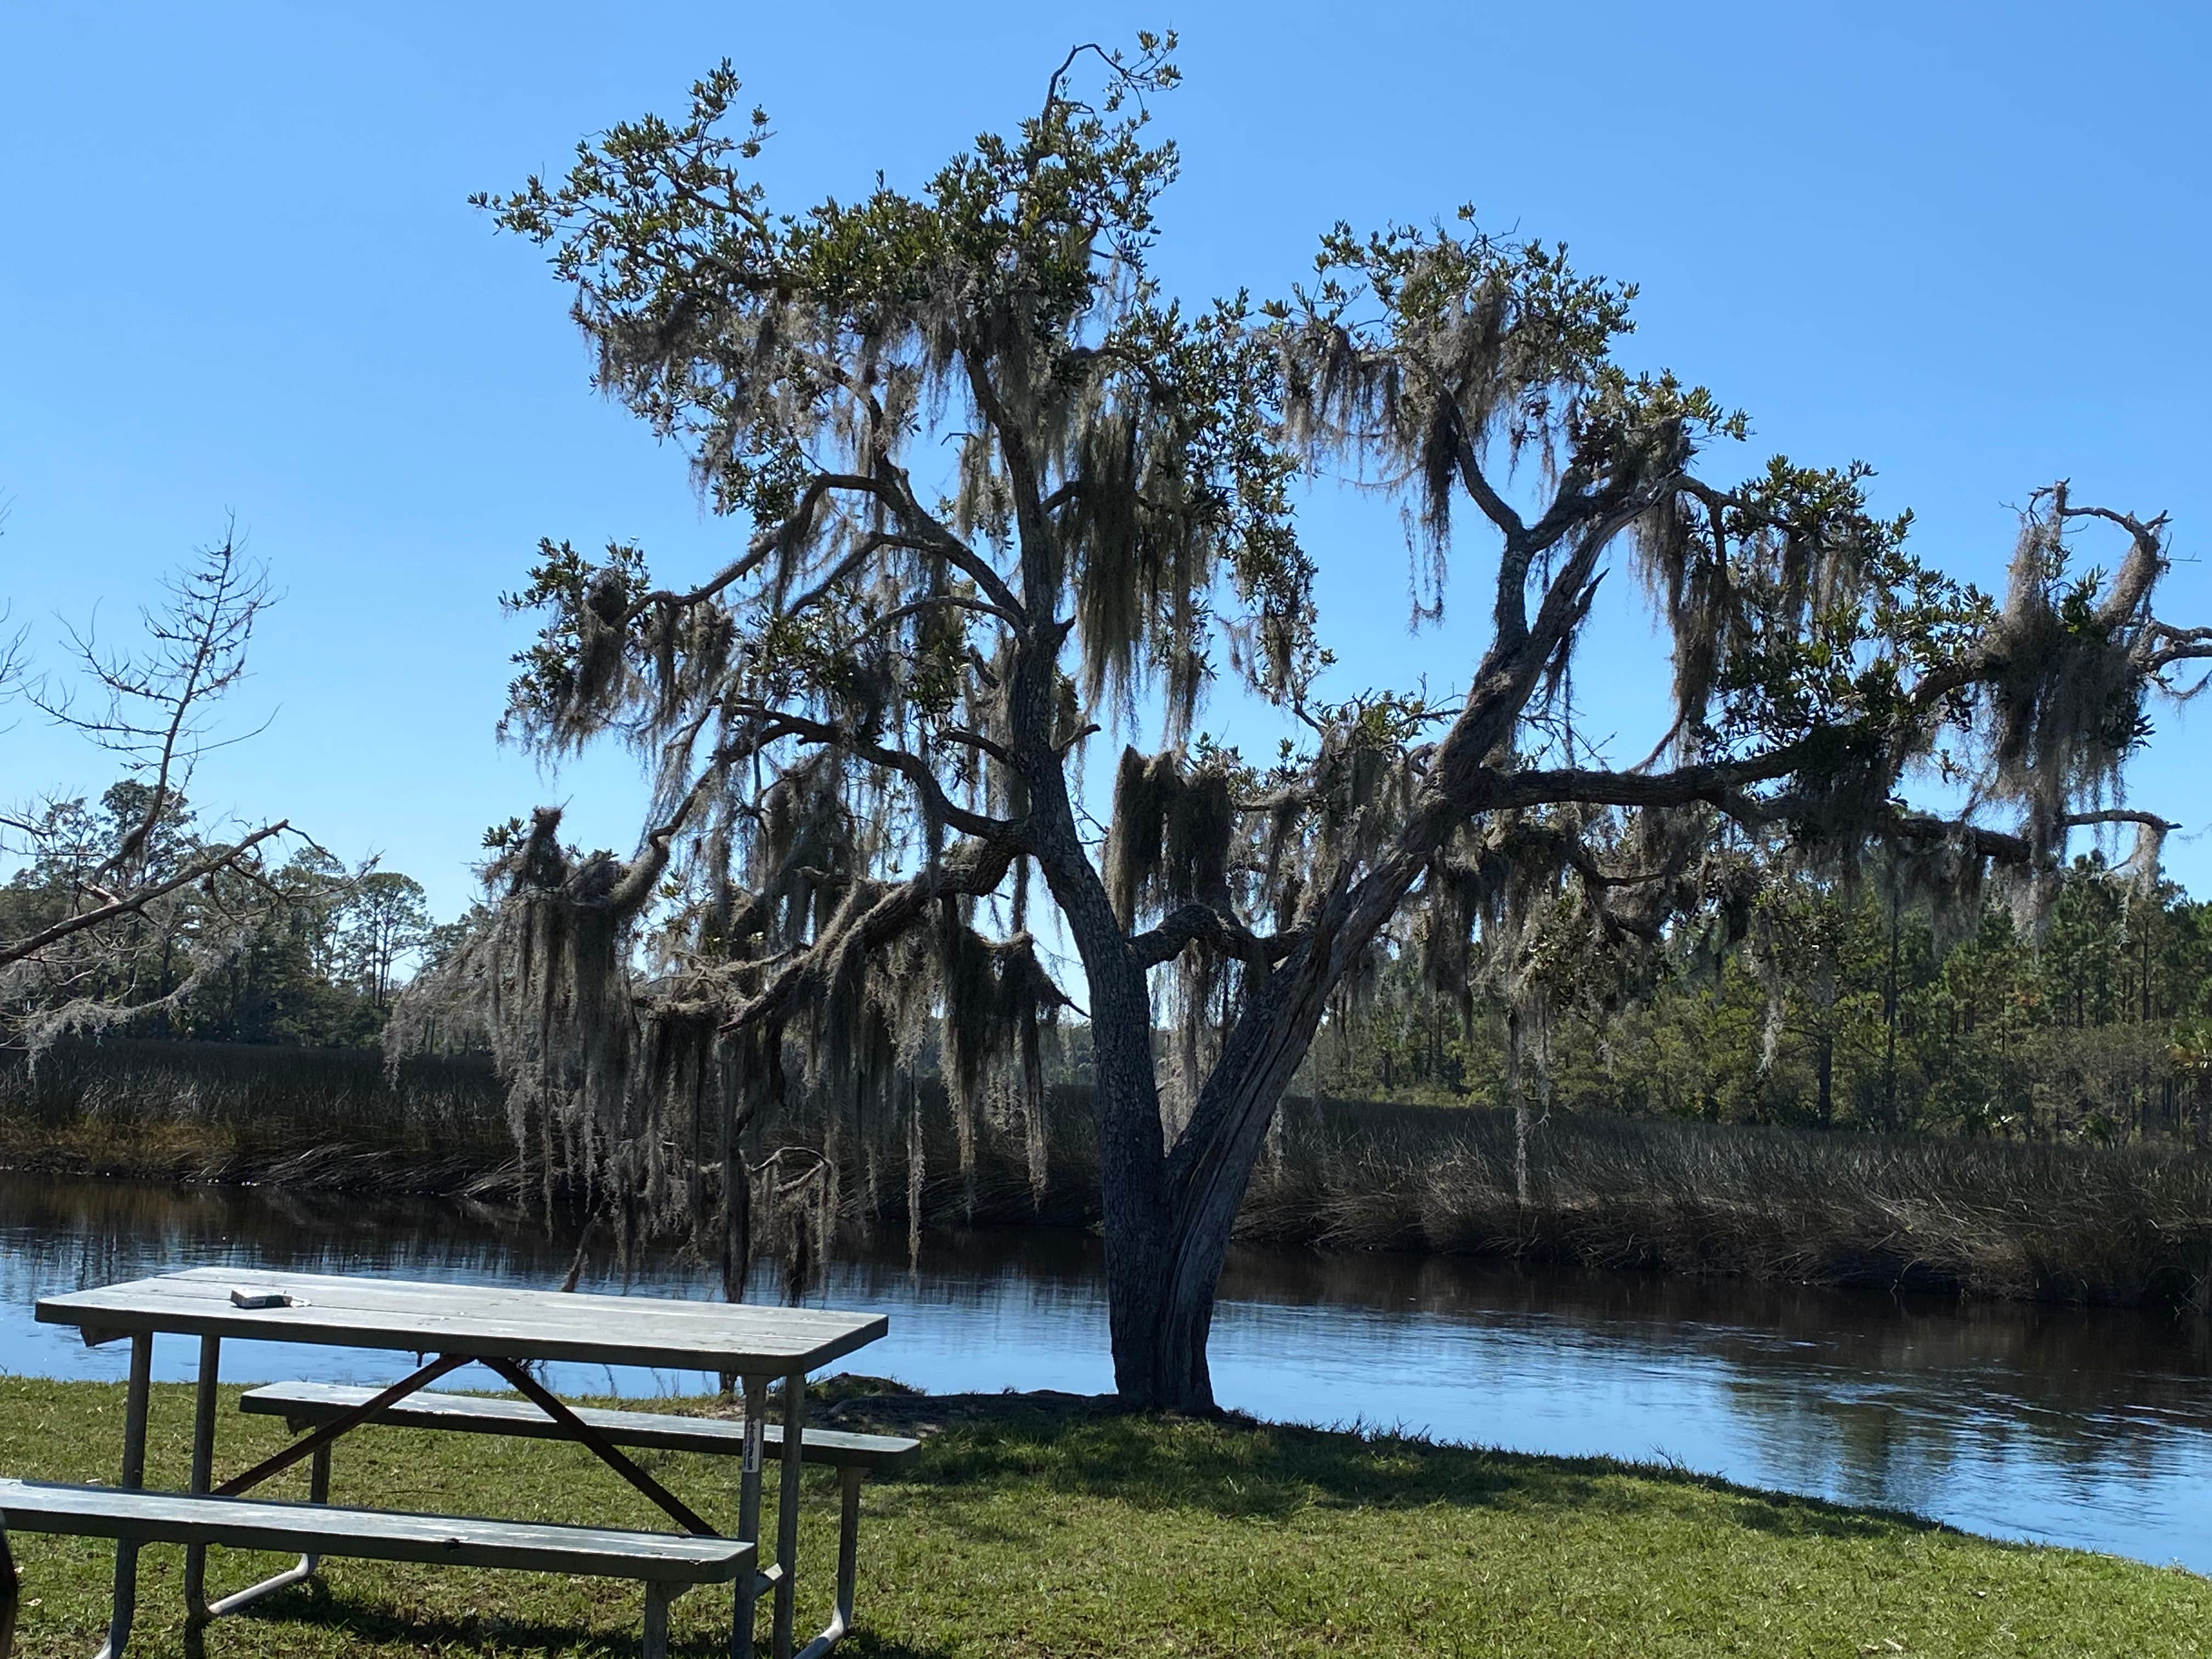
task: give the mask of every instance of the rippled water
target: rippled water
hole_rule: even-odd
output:
[[[1240,1250],[1227,1273],[1211,1352],[1220,1402],[1277,1420],[1401,1425],[1445,1438],[1536,1451],[1668,1461],[1750,1484],[1914,1510],[1979,1532],[2094,1547],[2212,1573],[2212,1328],[2137,1313],[1997,1305],[1959,1308],[1861,1294],[1642,1277],[1525,1273],[1445,1258]],[[84,1349],[73,1331],[33,1322],[36,1297],[187,1266],[222,1264],[544,1286],[560,1281],[574,1246],[501,1212],[449,1204],[0,1176],[0,1370],[52,1376],[121,1378],[125,1348]],[[1110,1388],[1097,1244],[1081,1236],[1010,1230],[931,1239],[917,1273],[899,1255],[841,1261],[809,1303],[889,1312],[891,1334],[846,1363],[933,1390]],[[237,1342],[225,1344],[225,1376],[374,1382],[408,1370],[408,1356]],[[690,1393],[712,1387],[704,1376],[554,1367],[558,1385],[575,1392]],[[672,1266],[635,1275],[632,1288],[664,1295],[709,1295],[703,1276]],[[156,1376],[188,1379],[196,1353],[187,1339],[157,1340]],[[618,1290],[618,1279],[586,1274],[584,1289]]]

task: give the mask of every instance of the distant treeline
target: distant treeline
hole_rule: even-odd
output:
[[[1239,1232],[1249,1240],[1324,1248],[1434,1250],[1512,1260],[2212,1311],[2212,1158],[2172,1141],[2121,1147],[1635,1120],[1555,1111],[1530,1134],[1526,1199],[1517,1188],[1512,1114],[1500,1110],[1298,1097],[1287,1102],[1244,1204]],[[63,1171],[177,1179],[240,1180],[535,1200],[514,1154],[501,1086],[483,1059],[424,1059],[388,1075],[373,1053],[124,1041],[51,1053],[32,1073],[18,1055],[0,1059],[0,1161]],[[921,1224],[1095,1224],[1098,1210],[1097,1150],[1088,1088],[1066,1085],[1047,1093],[1040,1134],[1027,1133],[1018,1101],[982,1102],[964,1125],[940,1087],[921,1089]],[[757,1137],[756,1158],[783,1147],[830,1155],[836,1220],[843,1227],[907,1228],[910,1172],[902,1138],[860,1134],[819,1110],[793,1109]]]
[[[1685,950],[1680,973],[1612,1003],[1572,1000],[1524,1024],[1522,1072],[1536,1111],[2106,1143],[2180,1139],[2203,1146],[2212,1129],[2212,908],[2168,883],[2147,890],[2090,856],[2067,872],[2040,938],[2023,934],[2008,910],[1991,904],[1962,940],[1940,938],[1927,911],[1889,904],[1876,888],[1853,896],[1812,890],[1751,919],[1745,935],[1712,961]],[[1505,1039],[1504,1012],[1474,987],[1463,996],[1424,982],[1411,951],[1383,960],[1323,1028],[1301,1085],[1331,1096],[1504,1104]]]
[[[118,920],[100,934],[106,947],[93,970],[55,984],[33,976],[0,993],[0,1024],[20,1031],[71,1006],[95,1012],[97,1023],[138,1036],[260,1044],[359,1046],[376,1043],[393,994],[415,967],[454,945],[457,926],[434,927],[421,884],[396,870],[348,868],[312,845],[267,872],[255,891],[282,890],[284,903],[241,903],[238,872],[188,884],[158,905]],[[137,824],[148,805],[148,786],[126,779],[98,799],[52,801],[43,809],[33,852],[0,888],[0,939],[28,937],[69,915],[82,900],[82,883]],[[189,802],[172,794],[145,846],[143,879],[152,885],[190,866],[209,842]]]
[[[2212,1139],[2212,908],[2170,883],[2144,884],[2090,854],[2066,872],[2040,933],[2023,933],[2005,908],[1990,903],[1962,939],[1936,926],[1936,908],[1887,897],[1878,882],[1857,890],[1774,878],[1725,943],[1683,939],[1654,981],[1626,986],[1572,973],[1562,994],[1521,1000],[1521,1075],[1536,1116],[1558,1113],[2097,1143]],[[135,1036],[252,1044],[267,1050],[374,1045],[392,998],[410,971],[455,948],[471,920],[432,927],[419,884],[396,871],[349,872],[311,849],[277,872],[296,901],[223,955],[222,967],[177,999],[188,937],[208,924],[193,906],[130,922],[112,983],[75,988],[103,1005],[144,1010],[125,1025]],[[1358,1100],[1505,1106],[1504,989],[1469,971],[1439,984],[1412,939],[1380,948],[1325,1021],[1293,1091]],[[59,803],[52,851],[0,884],[0,933],[32,931],[66,906],[74,863],[109,846],[142,804],[142,786],[125,781],[94,804]],[[1073,1022],[1047,1036],[1047,1073],[1063,1084],[1089,1080],[1088,1034]],[[181,799],[164,819],[154,871],[188,855],[200,835]],[[1171,1036],[1158,1043],[1169,1110],[1188,1109]],[[310,1062],[267,1055],[246,1069],[275,1079]],[[329,1066],[375,1073],[381,1062],[367,1054]]]

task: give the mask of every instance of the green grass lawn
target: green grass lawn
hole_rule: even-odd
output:
[[[1212,1422],[1141,1420],[1009,1403],[975,1410],[916,1400],[904,1413],[945,1419],[908,1475],[867,1489],[854,1656],[1258,1655],[1649,1656],[2212,1656],[2212,1581],[2089,1553],[1997,1544],[1899,1516],[1862,1513],[1646,1468],[1437,1447],[1400,1438]],[[629,1654],[637,1643],[640,1591],[628,1583],[334,1560],[324,1577],[210,1630],[210,1656]],[[560,1521],[659,1526],[656,1513],[580,1449],[553,1443],[373,1429],[343,1441],[334,1455],[334,1502]],[[120,1388],[0,1377],[0,1474],[75,1481],[114,1478],[124,1406]],[[18,1538],[26,1601],[19,1651],[80,1659],[104,1632],[112,1553],[90,1540]],[[133,1654],[179,1654],[181,1550],[146,1550]],[[836,1516],[830,1475],[808,1479],[799,1601],[807,1631],[825,1618]],[[719,1523],[735,1511],[732,1465],[695,1455],[641,1454],[641,1462]],[[156,1388],[147,1484],[181,1488],[189,1457],[190,1389]],[[708,1588],[676,1604],[679,1651],[726,1653],[727,1592]],[[219,1477],[283,1443],[282,1423],[227,1410],[217,1442]],[[210,1572],[218,1592],[283,1564],[219,1553]],[[304,1465],[272,1483],[269,1496],[305,1496]]]

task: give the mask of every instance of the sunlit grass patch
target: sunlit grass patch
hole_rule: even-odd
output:
[[[1672,1470],[1435,1445],[1413,1436],[1349,1434],[1243,1421],[1127,1419],[1082,1401],[919,1398],[887,1401],[866,1421],[939,1425],[908,1475],[868,1488],[854,1657],[1214,1654],[1614,1656],[2212,1656],[2212,1582],[2088,1553],[1997,1544],[1917,1520],[1748,1491]],[[639,1633],[635,1587],[605,1582],[335,1561],[325,1578],[211,1631],[209,1655],[629,1654]],[[332,1497],[343,1503],[649,1527],[664,1524],[638,1496],[573,1446],[417,1431],[363,1431],[337,1449]],[[106,1385],[0,1378],[0,1473],[59,1480],[112,1479],[120,1442],[121,1390]],[[106,1616],[110,1551],[94,1541],[23,1537],[25,1655],[78,1656],[96,1646]],[[148,1549],[134,1654],[180,1654],[180,1550]],[[824,1472],[809,1473],[799,1604],[809,1629],[826,1617],[836,1499]],[[720,1459],[646,1453],[640,1461],[720,1523],[734,1511],[735,1470]],[[156,1389],[149,1481],[181,1487],[188,1462],[190,1389]],[[709,1589],[677,1603],[679,1651],[726,1652],[727,1594]],[[225,1414],[217,1468],[234,1470],[283,1440],[275,1419]],[[228,1588],[278,1563],[218,1554],[216,1582]],[[272,1496],[304,1496],[302,1479],[286,1475]]]

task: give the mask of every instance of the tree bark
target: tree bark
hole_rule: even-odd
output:
[[[1487,763],[1501,751],[1555,647],[1581,621],[1596,552],[1632,514],[1583,540],[1549,583],[1534,629],[1523,628],[1486,653],[1462,711],[1437,747],[1424,793],[1388,852],[1342,863],[1306,916],[1306,935],[1249,994],[1171,1151],[1164,1141],[1147,978],[1079,839],[1060,757],[1049,749],[1051,653],[1030,647],[1018,654],[1009,704],[1031,791],[1031,847],[1082,960],[1091,991],[1109,1321],[1117,1395],[1133,1408],[1214,1411],[1206,1349],[1216,1294],[1237,1212],[1275,1111],[1313,1043],[1330,994],[1413,889],[1455,828],[1495,803]]]
[[[1897,1045],[1899,985],[1899,921],[1898,896],[1893,888],[1890,896],[1889,939],[1884,1000],[1886,1041],[1883,1074],[1883,1127],[1886,1132],[1895,1133],[1899,1128],[1897,1104]]]
[[[1587,580],[1587,549],[1554,581],[1537,635],[1486,657],[1465,708],[1438,749],[1429,786],[1393,848],[1356,874],[1353,864],[1341,866],[1310,914],[1308,935],[1249,995],[1170,1154],[1163,1149],[1145,981],[1088,860],[1040,856],[1091,977],[1109,1310],[1118,1395],[1141,1409],[1215,1410],[1206,1351],[1216,1294],[1237,1212],[1274,1113],[1315,1040],[1329,997],[1382,926],[1396,912],[1451,830],[1486,805],[1482,767],[1507,736],[1571,609],[1559,598]],[[1064,783],[1056,770],[1042,786],[1056,817],[1065,805]],[[1064,835],[1073,846],[1072,811]]]
[[[1212,1316],[1236,1219],[1279,1104],[1315,1039],[1334,980],[1326,935],[1301,947],[1260,989],[1230,1036],[1170,1163],[1172,1200],[1150,1305],[1131,1305],[1126,1322],[1146,1332],[1139,1364],[1125,1365],[1116,1324],[1116,1386],[1125,1400],[1151,1407],[1198,1413],[1215,1411],[1207,1355]]]
[[[1514,1115],[1514,1171],[1516,1202],[1524,1212],[1531,1202],[1528,1159],[1528,1112],[1522,1069],[1522,1032],[1519,1010],[1508,1007],[1505,1018],[1505,1087]]]
[[[1832,1127],[1834,1039],[1832,1032],[1825,1029],[1820,1033],[1816,1044],[1817,1113],[1820,1126],[1825,1130]]]
[[[1011,725],[1019,735],[1030,793],[1030,847],[1081,960],[1089,988],[1110,1339],[1118,1395],[1137,1407],[1187,1405],[1193,1399],[1188,1385],[1169,1381],[1188,1371],[1187,1356],[1168,1357],[1168,1267],[1175,1237],[1158,1079],[1152,1048],[1152,1015],[1148,981],[1080,840],[1060,757],[1052,749],[1053,658],[1041,648],[1018,656],[1010,696]],[[1199,1387],[1209,1406],[1201,1358]]]

